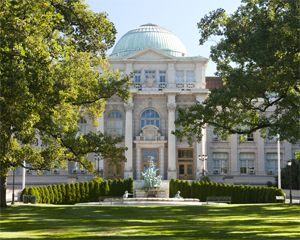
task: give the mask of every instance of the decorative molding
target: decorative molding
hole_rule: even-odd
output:
[[[134,106],[134,104],[132,103],[124,103],[125,110],[128,111],[132,111],[132,110]]]
[[[148,107],[152,107],[152,98],[148,98]]]
[[[176,107],[176,103],[167,103],[167,107],[169,111],[175,111]]]

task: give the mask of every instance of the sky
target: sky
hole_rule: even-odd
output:
[[[187,49],[189,56],[200,56],[209,58],[210,52],[210,46],[215,44],[216,39],[212,39],[201,46],[199,44],[199,40],[200,36],[197,24],[200,20],[203,17],[211,11],[219,8],[223,8],[229,13],[233,13],[241,3],[241,0],[86,0],[86,2],[94,12],[106,12],[110,21],[112,21],[117,29],[116,42],[127,32],[143,24],[150,23],[156,24],[169,30],[179,37]],[[206,76],[213,76],[216,71],[216,65],[210,60],[207,67]],[[111,48],[108,52],[109,55],[112,50]]]

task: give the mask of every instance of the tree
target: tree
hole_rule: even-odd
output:
[[[82,0],[1,0],[0,5],[0,131],[0,207],[6,206],[6,176],[11,167],[22,166],[24,159],[31,169],[50,169],[63,163],[67,160],[76,161],[91,171],[92,165],[86,158],[87,153],[94,152],[99,153],[104,156],[111,156],[113,151],[115,161],[124,160],[124,148],[116,148],[116,144],[121,140],[105,136],[101,133],[90,133],[86,135],[78,135],[78,120],[83,116],[87,116],[96,123],[97,117],[103,112],[105,105],[105,100],[116,94],[125,101],[128,96],[129,77],[120,77],[120,73],[109,70],[105,54],[106,50],[114,44],[116,30],[105,13],[94,13],[89,10]],[[40,138],[43,144],[42,149],[34,146],[35,138]]]
[[[300,160],[294,159],[292,159],[291,172],[290,170],[290,166],[286,165],[282,170],[281,173],[282,183],[282,187],[285,189],[289,189],[290,187],[290,176],[292,179],[292,189],[295,189],[300,190]],[[291,173],[293,174],[290,174]]]
[[[300,60],[300,38],[300,30],[299,26],[300,18],[300,2],[292,0],[243,0],[241,6],[230,16],[222,9],[215,10],[204,17],[198,24],[201,36],[200,45],[213,36],[217,36],[219,40],[217,44],[211,48],[211,57],[217,66],[217,74],[222,80],[223,86],[217,89],[213,89],[207,99],[186,109],[180,109],[176,123],[183,127],[175,133],[180,137],[187,136],[191,139],[196,135],[199,140],[201,137],[201,129],[207,125],[213,126],[215,133],[224,138],[231,134],[248,134],[258,130],[264,135],[268,131],[269,138],[279,133],[281,139],[296,143],[300,138],[300,123],[299,118],[300,114],[300,87],[299,82],[300,70],[299,66]]]

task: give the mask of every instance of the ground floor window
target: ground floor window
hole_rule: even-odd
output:
[[[224,152],[213,152],[213,174],[217,174],[215,175],[222,174],[227,174],[228,172],[228,153]]]
[[[148,168],[150,163],[150,159],[152,159],[154,164],[155,164],[158,169],[159,167],[159,150],[158,148],[155,148],[151,149],[142,149],[142,170],[143,172]]]
[[[243,174],[255,174],[255,154],[253,153],[240,153],[239,157],[240,161],[240,173]]]
[[[194,164],[193,153],[193,149],[189,148],[179,148],[181,149],[177,149],[177,175],[179,179],[193,179],[194,177]]]
[[[272,152],[274,153],[266,153],[266,171],[267,175],[276,175],[278,170],[277,163],[278,165],[278,157],[276,152]]]

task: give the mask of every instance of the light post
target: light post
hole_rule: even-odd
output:
[[[280,152],[280,136],[281,135],[277,134],[277,161],[278,177],[278,188],[281,189],[281,167]]]
[[[14,205],[15,196],[14,191],[15,193],[15,169],[13,169],[13,183],[12,196],[12,200],[11,205]]]
[[[198,156],[199,160],[203,162],[202,175],[203,176],[207,175],[206,174],[205,162],[208,158],[208,156],[204,154]]]
[[[287,164],[289,167],[289,181],[290,195],[290,204],[292,204],[292,160],[289,160],[287,163]]]

